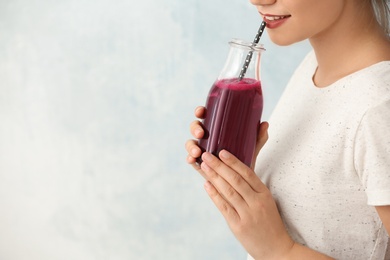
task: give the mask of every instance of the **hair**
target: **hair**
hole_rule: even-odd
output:
[[[379,23],[382,27],[385,33],[390,36],[390,10],[389,6],[390,4],[390,0],[371,0],[372,5],[375,12],[376,18]]]

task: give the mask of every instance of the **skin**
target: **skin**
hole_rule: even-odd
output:
[[[318,65],[313,81],[317,87],[326,87],[339,79],[373,64],[386,60],[390,60],[390,42],[376,21],[370,5],[368,1],[358,0],[251,0],[261,15],[275,15],[289,17],[282,25],[275,28],[268,28],[267,32],[272,41],[279,45],[289,45],[308,38],[317,57]],[[202,153],[203,165],[196,164],[196,159],[201,155],[201,151],[197,144],[197,140],[188,140],[185,147],[188,152],[187,162],[195,168],[206,180],[205,189],[226,220],[231,230],[250,255],[256,259],[332,259],[327,256],[296,243],[288,236],[275,203],[269,190],[260,180],[253,171],[254,165],[249,168],[227,151],[222,151],[219,155],[221,160],[209,153]],[[256,157],[268,138],[268,122],[261,122],[259,129],[256,150]],[[388,233],[390,234],[390,206],[378,206],[376,209]],[[197,120],[190,124],[190,131],[194,138],[198,139],[203,137],[204,132],[201,123]],[[201,120],[205,114],[205,107],[198,107],[195,111],[195,116]]]

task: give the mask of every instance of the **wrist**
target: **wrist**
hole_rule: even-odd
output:
[[[281,259],[286,260],[302,260],[309,259],[324,260],[328,260],[335,259],[326,255],[295,242],[293,242],[293,244],[289,250],[284,254],[283,258],[279,258]]]

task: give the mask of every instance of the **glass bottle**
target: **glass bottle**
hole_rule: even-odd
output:
[[[210,152],[217,156],[221,150],[225,149],[233,154],[245,164],[250,167],[254,158],[257,134],[263,108],[263,97],[260,78],[260,63],[261,53],[265,50],[262,44],[249,43],[238,39],[234,39],[229,42],[230,48],[225,65],[220,74],[212,86],[209,92],[206,103],[206,113],[203,123],[205,134],[203,138],[199,140],[199,145],[203,152],[205,151]],[[201,158],[199,158],[197,163],[201,163]]]

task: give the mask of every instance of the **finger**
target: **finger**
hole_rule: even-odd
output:
[[[198,159],[201,155],[201,151],[198,145],[196,140],[188,140],[186,143],[186,149],[189,154],[188,154],[186,159],[188,164],[189,164],[205,178],[207,178],[206,177],[200,166],[198,162]]]
[[[199,106],[196,108],[194,113],[197,118],[204,119],[206,115],[206,108],[202,106]]]
[[[195,120],[197,121],[193,121],[190,125],[190,132],[192,135],[193,136],[198,139],[202,138],[204,135],[204,131],[200,121]]]
[[[194,158],[195,160],[201,156],[202,152],[201,148],[198,146],[198,142],[199,141],[190,139],[185,144],[185,148],[190,156]]]
[[[225,150],[222,150],[219,154],[219,156],[223,163],[225,163],[225,164],[236,172],[240,174],[241,176],[251,188],[255,191],[259,193],[262,192],[267,189],[265,185],[261,182],[260,178],[255,174],[253,170],[239,160],[232,154]]]
[[[197,159],[191,156],[192,155],[187,155],[187,159],[186,159],[188,164],[196,164],[197,163]]]
[[[240,217],[236,210],[224,199],[218,191],[213,185],[213,184],[208,181],[206,181],[204,185],[204,187],[209,196],[226,220],[227,222],[231,223],[232,221],[237,223],[240,219]]]
[[[259,130],[257,138],[256,147],[257,154],[264,145],[268,139],[268,129],[269,125],[268,122],[262,122],[259,127]]]
[[[208,180],[208,179],[205,173],[204,173],[196,159],[189,155],[187,157],[187,161],[194,169],[195,170],[205,179]]]
[[[268,122],[261,122],[263,123],[259,123],[258,133],[256,143],[255,151],[253,155],[251,166],[251,169],[255,169],[256,159],[260,151],[267,141],[268,139],[268,129],[269,125]]]
[[[250,187],[243,179],[239,174],[235,172],[224,164],[216,157],[209,153],[204,153],[202,156],[203,162],[201,165],[202,170],[203,170],[210,181],[217,189],[221,195],[225,197],[228,202],[232,205],[239,211],[244,210],[244,208],[247,204],[244,198],[249,196],[249,192],[253,192]]]
[[[234,169],[230,167],[213,155],[205,152],[202,156],[202,160],[205,162],[216,172],[234,188],[240,195],[248,206],[250,204],[249,200],[253,199],[253,196],[256,191],[252,187],[242,176],[242,173],[238,172]],[[244,168],[238,170],[246,170],[249,168]]]

